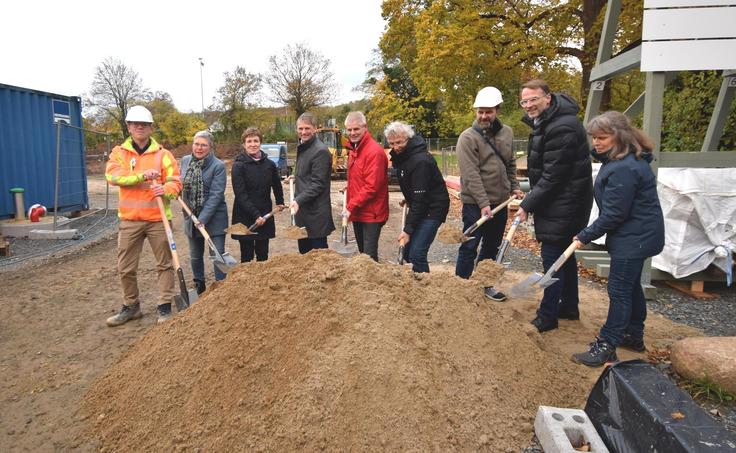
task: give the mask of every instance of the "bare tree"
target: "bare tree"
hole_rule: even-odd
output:
[[[129,106],[137,102],[146,102],[150,97],[150,93],[144,86],[142,80],[136,71],[127,66],[123,62],[112,57],[108,57],[97,67],[90,91],[85,103],[103,117],[113,118],[120,127],[124,138],[128,135],[125,119]]]
[[[274,55],[269,58],[269,73],[265,80],[272,92],[274,101],[281,102],[295,110],[297,116],[313,107],[323,105],[332,100],[335,87],[334,75],[330,67],[331,62],[320,53],[307,48],[304,43],[298,43],[294,46],[288,45],[282,52],[280,56]]]

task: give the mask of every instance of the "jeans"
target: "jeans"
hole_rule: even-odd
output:
[[[643,290],[640,281],[645,258],[625,259],[617,259],[612,257],[611,262],[607,288],[610,301],[607,319],[600,332],[600,337],[616,348],[620,344],[625,333],[637,340],[643,339],[644,329],[644,324],[647,314],[646,304]]]
[[[253,261],[254,254],[257,262],[268,260],[269,246],[269,239],[260,239],[256,240],[250,239],[241,240],[239,239],[241,256],[241,263]]]
[[[353,222],[353,227],[359,252],[369,255],[374,261],[378,262],[378,244],[380,235],[384,222]]]
[[[188,237],[189,247],[190,261],[194,280],[205,282],[204,264],[204,260],[203,257],[205,249],[205,239],[197,233],[193,239]],[[217,249],[222,254],[225,250],[225,235],[219,235],[217,236],[212,236],[211,238]],[[218,281],[225,279],[225,274],[220,271],[215,265],[214,268],[215,280]],[[214,252],[210,250],[210,256],[214,256]]]
[[[429,266],[427,258],[428,252],[432,242],[435,238],[438,229],[441,223],[439,220],[425,218],[418,223],[410,237],[410,242],[405,245],[404,252],[404,258],[406,262],[412,263],[412,272],[425,273],[429,272]]]
[[[502,240],[509,212],[505,209],[496,214],[477,229],[472,235],[473,239],[467,241],[461,244],[459,248],[455,272],[457,276],[467,279],[472,275],[474,269],[476,256],[478,257],[478,262],[487,259],[495,260]],[[477,204],[463,204],[462,212],[463,228],[464,232],[481,217],[481,210]],[[477,253],[478,245],[481,243],[480,254]],[[496,207],[493,204],[491,208]]]
[[[305,254],[314,249],[328,249],[327,237],[320,237],[318,238],[310,238],[298,239],[298,249],[300,254]]]
[[[559,312],[577,312],[579,303],[577,266],[575,254],[573,254],[553,276],[559,280],[544,290],[544,294],[538,310],[537,314],[549,319],[557,319]],[[544,271],[546,272],[572,242],[572,237],[569,242],[561,243],[541,242],[541,252]]]

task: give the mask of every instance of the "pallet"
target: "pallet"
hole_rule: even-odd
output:
[[[0,256],[4,256],[7,257],[11,256],[10,243],[5,240],[3,236],[0,236]]]
[[[669,286],[690,296],[698,299],[709,300],[718,298],[717,294],[708,293],[704,291],[704,281],[700,280],[693,280],[689,282],[683,281],[676,281],[668,280],[664,282]]]

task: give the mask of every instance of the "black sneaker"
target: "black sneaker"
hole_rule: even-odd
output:
[[[603,365],[608,362],[613,362],[618,361],[615,348],[603,339],[596,338],[596,340],[589,345],[589,350],[581,353],[573,354],[572,356],[572,360],[577,363],[583,364],[590,367],[598,367]]]
[[[578,310],[574,310],[576,311],[560,311],[558,314],[558,319],[573,320],[578,320],[580,319],[580,315]]]
[[[493,287],[489,287],[485,287],[484,289],[484,293],[486,297],[494,301],[501,302],[506,300],[507,296],[503,293],[497,290]]]
[[[646,348],[644,344],[643,339],[636,339],[629,334],[625,334],[622,339],[621,343],[619,347],[630,350],[635,352],[642,353],[646,351]]]
[[[138,319],[142,317],[143,315],[140,309],[140,302],[130,306],[123,305],[119,313],[111,317],[107,318],[106,323],[108,326],[113,327],[121,325],[131,320]]]
[[[158,316],[157,323],[160,324],[165,322],[169,320],[172,316],[171,302],[164,304],[160,304],[157,308],[158,312]]]
[[[531,324],[535,326],[540,334],[541,333],[552,330],[558,328],[558,323],[557,319],[553,319],[544,317],[538,314],[535,319],[531,321]]]

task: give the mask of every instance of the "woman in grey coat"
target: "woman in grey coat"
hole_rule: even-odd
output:
[[[300,141],[297,150],[297,156],[295,172],[295,199],[290,208],[294,210],[296,215],[296,225],[300,227],[306,227],[308,238],[298,240],[299,252],[303,254],[318,248],[327,248],[327,237],[335,228],[332,216],[331,201],[330,196],[331,156],[326,145],[316,135],[316,122],[314,117],[310,112],[305,112],[297,119],[297,131]]]
[[[199,131],[194,136],[191,154],[183,157],[181,162],[182,188],[182,198],[203,225],[220,253],[225,253],[225,230],[228,225],[228,216],[224,193],[226,185],[226,169],[224,163],[214,155],[214,140],[212,134],[207,131]],[[205,241],[187,214],[183,212],[185,233],[189,241],[190,261],[196,289],[199,294],[205,291],[204,259]],[[225,274],[220,271],[215,267],[215,279],[219,281],[225,278]]]

